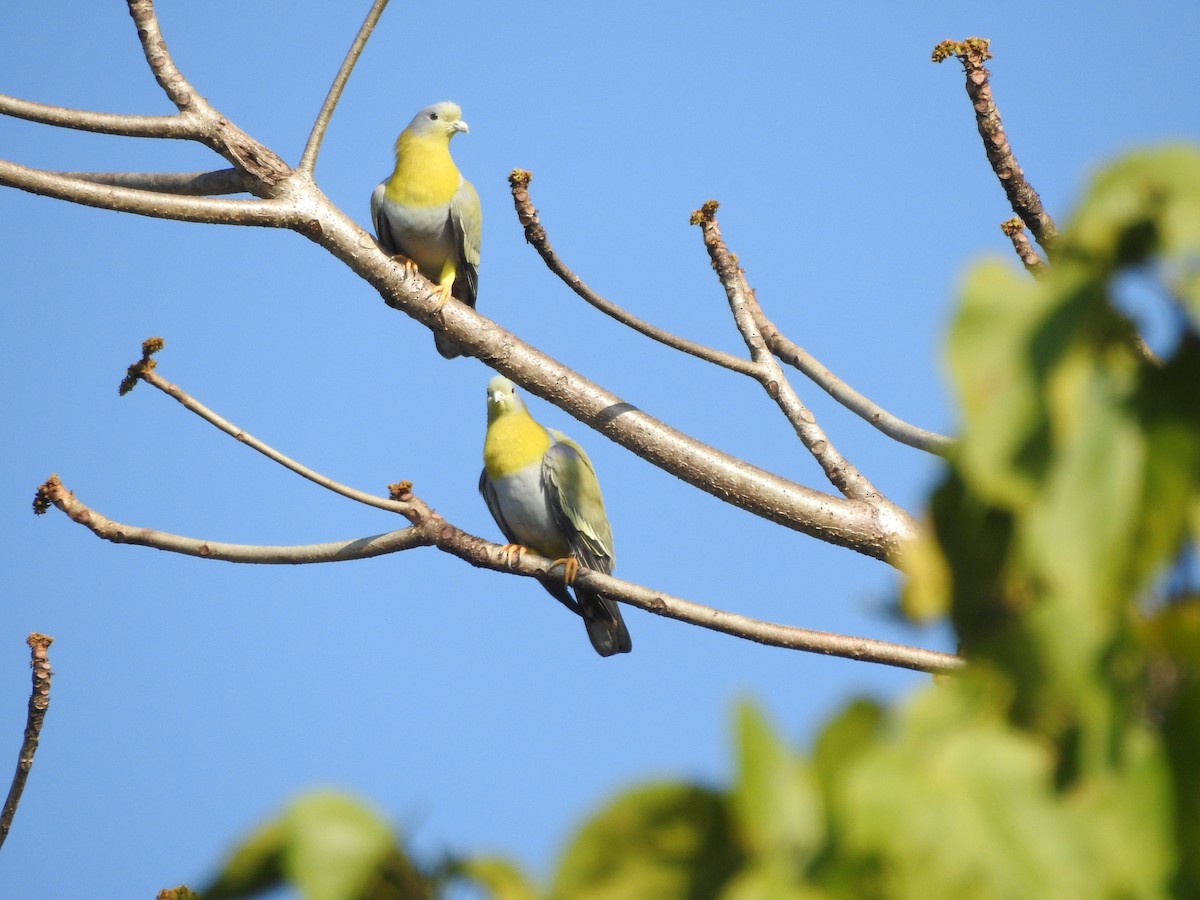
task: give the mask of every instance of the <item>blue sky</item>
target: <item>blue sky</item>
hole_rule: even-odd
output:
[[[367,799],[422,851],[504,852],[544,876],[569,833],[613,791],[648,778],[726,779],[732,703],[751,696],[798,746],[851,695],[900,696],[925,679],[912,673],[770,649],[628,609],[634,653],[606,661],[592,653],[581,625],[531,581],[475,570],[433,550],[317,568],[235,566],[103,543],[56,511],[36,520],[28,510],[35,488],[53,471],[86,503],[118,521],[217,540],[278,545],[355,538],[402,526],[396,518],[330,495],[260,458],[145,386],[120,399],[115,387],[146,336],[165,337],[160,372],[254,435],[333,478],[376,493],[400,478],[460,527],[499,540],[477,490],[489,371],[476,360],[441,361],[423,328],[393,311],[330,256],[297,235],[133,218],[0,190],[2,399],[8,451],[0,479],[0,773],[17,755],[28,693],[27,632],[53,634],[54,693],[40,752],[0,864],[3,896],[149,897],[162,886],[201,881],[235,839],[306,788],[336,786]],[[332,200],[366,224],[369,191],[389,170],[392,139],[421,105],[456,99],[472,129],[451,148],[484,204],[479,310],[634,404],[716,446],[825,491],[819,472],[759,387],[631,335],[575,298],[524,244],[505,181],[513,167],[533,170],[532,195],[557,250],[594,288],[653,322],[728,351],[742,349],[689,212],[715,197],[724,233],[775,323],[850,383],[897,414],[931,429],[955,427],[939,353],[959,277],[982,254],[1011,254],[997,224],[1011,214],[983,156],[957,62],[929,63],[936,41],[978,34],[993,39],[993,87],[1020,163],[1060,223],[1099,164],[1134,145],[1200,137],[1200,90],[1191,67],[1200,21],[1194,4],[909,4],[655,4],[461,3],[452,11],[397,2],[383,17],[335,116],[315,175]],[[587,446],[605,489],[621,576],[691,599],[770,620],[949,649],[945,631],[908,628],[887,613],[897,580],[889,567],[772,526],[691,489],[534,398],[533,414]],[[161,23],[178,65],[217,109],[293,163],[367,5],[219,3],[161,3]],[[123,3],[13,6],[0,36],[0,93],[82,108],[149,114],[172,112],[148,72]],[[225,164],[200,146],[85,135],[0,119],[0,157],[51,169],[201,170]],[[796,386],[840,449],[898,503],[918,512],[937,463],[876,433],[796,377]]]

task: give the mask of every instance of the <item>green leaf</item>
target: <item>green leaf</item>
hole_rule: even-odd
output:
[[[782,870],[799,873],[820,847],[824,830],[821,799],[815,787],[809,766],[780,741],[761,713],[751,703],[741,703],[736,712],[738,763],[737,779],[732,794],[732,807],[737,820],[739,833],[750,856],[774,864]]]
[[[705,788],[674,783],[656,783],[639,787],[620,796],[582,828],[560,861],[551,896],[579,900],[624,900],[628,898],[714,898],[745,861],[734,835],[730,812],[721,794]]]
[[[1053,759],[1046,744],[1023,735],[1004,721],[1004,682],[969,671],[921,693],[899,718],[895,739],[864,752],[848,773],[833,812],[842,844],[863,880],[862,892],[893,898],[1031,898],[1102,896],[1087,889],[1090,883],[1078,842],[1053,791]]]
[[[283,883],[282,857],[287,834],[280,821],[272,821],[254,832],[233,850],[222,870],[213,882],[200,893],[208,900],[223,900],[253,896]]]
[[[1051,312],[1051,301],[1043,287],[998,261],[977,264],[969,273],[961,290],[962,300],[951,329],[948,346],[948,363],[958,392],[963,419],[963,437],[953,459],[972,491],[991,503],[1014,508],[1029,502],[1037,490],[1037,476],[1047,452],[1046,415],[1038,386],[1047,355],[1054,349],[1048,346],[1035,355],[1031,337]]]
[[[453,869],[455,876],[471,882],[489,891],[493,900],[536,900],[538,893],[533,883],[523,871],[513,862],[499,857],[476,857],[455,862]]]
[[[370,882],[377,877],[396,846],[396,840],[389,827],[380,817],[360,803],[339,793],[319,792],[300,798],[285,812],[282,821],[287,834],[283,864],[289,880],[306,900],[355,900],[362,895]]]
[[[720,895],[720,900],[826,900],[830,896],[824,891],[798,881],[794,874],[776,865],[765,863],[745,868],[734,878]]]
[[[1169,884],[1179,862],[1173,845],[1174,807],[1171,779],[1161,741],[1144,729],[1132,728],[1123,737],[1119,763],[1107,773],[1079,781],[1065,799],[1074,820],[1074,829],[1087,843],[1087,858],[1084,864],[1095,883],[1092,896],[1102,896],[1152,899],[1169,896]]]

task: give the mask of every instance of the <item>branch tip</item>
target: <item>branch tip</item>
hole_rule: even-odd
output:
[[[693,211],[690,217],[689,224],[694,225],[702,225],[714,221],[716,212],[719,207],[719,202],[715,200],[707,200],[699,210]]]
[[[52,474],[49,479],[40,486],[37,490],[32,504],[32,508],[35,515],[44,515],[53,504],[55,494],[63,487],[57,474]]]
[[[515,188],[520,187],[527,187],[533,178],[531,171],[520,169],[513,169],[508,176],[508,181],[511,187]]]
[[[934,48],[931,55],[931,62],[939,63],[955,55],[966,64],[969,57],[976,58],[978,64],[984,60],[992,58],[989,48],[990,41],[986,38],[970,37],[963,41],[945,40],[938,43]]]
[[[142,342],[142,358],[128,367],[127,372],[119,386],[119,395],[124,396],[132,390],[138,381],[143,379],[148,371],[152,371],[158,365],[151,357],[165,347],[165,341],[160,337],[151,337]]]
[[[29,634],[26,641],[31,650],[32,688],[29,699],[26,725],[17,765],[8,793],[0,813],[0,846],[4,843],[9,831],[34,761],[45,716],[49,706],[52,671],[48,655],[48,648],[53,641],[53,637],[35,632]]]

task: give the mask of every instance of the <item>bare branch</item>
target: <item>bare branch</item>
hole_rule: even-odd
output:
[[[531,172],[517,169],[510,172],[509,181],[518,218],[524,228],[526,239],[540,255],[549,269],[585,301],[617,321],[646,336],[667,346],[724,368],[755,378],[757,369],[752,363],[740,357],[689,341],[643,321],[594,291],[559,258],[552,248],[529,195],[528,186],[532,178]]]
[[[137,545],[195,557],[247,564],[310,564],[370,558],[432,544],[432,540],[421,529],[411,526],[401,530],[352,540],[305,545],[276,546],[231,544],[181,536],[153,529],[126,525],[109,519],[79,501],[62,484],[56,475],[52,477],[38,489],[35,511],[52,503],[74,521],[85,526],[97,536],[112,543]]]
[[[16,769],[0,818],[0,846],[2,846],[8,834],[32,766],[45,716],[48,709],[52,673],[48,656],[48,648],[54,639],[44,634],[31,633],[26,640],[31,649],[32,689],[28,705],[27,722]]]
[[[501,545],[483,540],[448,523],[409,493],[401,493],[406,502],[420,505],[419,523],[400,531],[350,541],[290,547],[247,546],[204,541],[116,523],[78,501],[53,475],[39,490],[34,510],[43,511],[52,504],[105,540],[138,545],[204,558],[241,563],[302,564],[359,559],[433,545],[478,567],[530,577],[561,577],[561,568],[553,561],[530,552],[513,559]],[[963,665],[961,660],[948,654],[886,642],[770,623],[708,607],[580,567],[576,582],[591,583],[607,596],[654,613],[762,644],[930,672],[953,670]]]
[[[91,183],[185,196],[211,196],[244,193],[250,192],[238,170],[230,168],[215,171],[203,172],[58,172],[49,173],[62,177]]]
[[[619,596],[622,601],[650,612],[709,629],[766,645],[894,666],[932,673],[951,671],[962,667],[964,662],[960,657],[926,649],[882,641],[771,623],[709,607],[632,584],[593,571],[581,569],[577,582],[589,585],[609,596]]]
[[[387,304],[432,327],[436,327],[486,365],[654,465],[723,500],[769,520],[817,538],[883,560],[917,533],[909,515],[890,516],[868,503],[831,496],[780,477],[698,441],[642,411],[525,342],[470,307],[453,300],[437,309],[435,287],[422,276],[409,273],[380,249],[365,231],[312,188],[317,198],[307,205],[308,227],[292,226],[342,260],[352,271],[377,288]],[[363,252],[368,245],[376,252]]]
[[[829,480],[848,498],[877,502],[886,500],[863,474],[838,452],[811,413],[799,399],[759,332],[755,314],[762,318],[761,310],[736,259],[725,246],[716,218],[717,201],[708,201],[692,217],[693,224],[699,225],[714,269],[725,290],[735,322],[750,352],[755,365],[755,377],[780,408],[805,446],[816,460]]]
[[[1028,272],[1036,277],[1045,273],[1047,267],[1025,235],[1024,224],[1019,217],[1014,217],[1000,224],[1001,229],[1010,239],[1014,249]]]
[[[201,223],[274,227],[290,227],[297,219],[294,203],[274,200],[226,200],[207,197],[188,197],[97,183],[71,177],[66,174],[31,168],[0,159],[0,185],[12,187],[32,193],[103,209],[132,213],[145,216]]]
[[[162,378],[156,371],[156,361],[150,358],[165,346],[161,338],[151,338],[144,342],[142,359],[130,366],[119,391],[123,395],[128,393],[139,379],[144,381],[176,400],[183,406],[238,441],[297,474],[328,490],[360,503],[402,515],[414,522],[419,521],[420,511],[411,504],[392,499],[385,499],[342,484],[307,467],[283,454],[226,420],[175,385]]]
[[[389,0],[374,0],[372,5],[333,82],[315,122],[296,170],[307,178],[312,176],[321,145],[330,120],[350,75],[367,41]]]
[[[134,20],[145,57],[159,85],[184,118],[195,121],[198,131],[196,138],[215,150],[261,185],[261,190],[252,191],[260,196],[270,196],[274,187],[291,176],[292,170],[270,149],[250,137],[214,110],[192,86],[176,66],[167,48],[158,23],[152,0],[127,0],[129,11]]]
[[[199,139],[200,135],[195,122],[177,115],[165,116],[142,116],[94,112],[38,103],[0,94],[0,114],[48,125],[105,134],[136,137],[179,139]]]
[[[758,324],[764,339],[774,354],[784,362],[795,367],[842,405],[888,436],[903,444],[935,454],[942,455],[954,444],[951,438],[915,426],[893,415],[843,382],[808,352],[782,334],[772,322],[764,317]]]
[[[989,161],[1007,196],[1012,209],[1022,220],[1048,255],[1052,256],[1057,233],[1053,220],[1045,210],[1038,194],[1026,179],[1009,145],[990,87],[988,71],[983,63],[992,57],[987,39],[969,38],[961,42],[947,40],[937,44],[932,54],[932,60],[939,63],[953,55],[959,59],[964,69],[966,90],[974,108],[977,126]]]
[[[142,45],[145,57],[157,82],[169,99],[181,113],[191,114],[195,111],[206,111],[210,109],[202,96],[195,90],[176,66],[163,38],[154,8],[153,0],[127,0],[128,10],[135,23],[139,40]]]
[[[532,174],[524,170],[514,170],[509,177],[515,207],[527,239],[554,273],[587,302],[621,323],[658,342],[724,368],[757,378],[757,369],[754,363],[737,356],[694,343],[645,322],[595,292],[558,257],[551,246],[528,191]],[[781,334],[765,317],[757,324],[773,353],[798,369],[841,404],[890,437],[904,444],[941,455],[952,443],[952,439],[907,423],[852,389],[801,348]]]
[[[843,499],[807,488],[708,446],[646,414],[524,342],[469,307],[454,301],[438,307],[434,286],[418,274],[408,272],[378,248],[373,238],[336,206],[308,178],[298,177],[269,150],[253,141],[208,106],[176,70],[162,42],[149,0],[128,0],[147,58],[163,86],[185,115],[199,118],[204,142],[226,156],[242,174],[246,187],[265,201],[224,200],[210,197],[193,198],[92,183],[0,161],[0,184],[102,208],[187,221],[292,228],[323,247],[379,291],[386,303],[431,328],[440,330],[486,364],[656,466],[721,499],[767,519],[825,541],[885,560],[916,533],[912,518],[862,501]]]

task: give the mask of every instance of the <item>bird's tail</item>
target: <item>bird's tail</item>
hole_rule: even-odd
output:
[[[582,590],[576,587],[575,593],[581,615],[584,621],[588,636],[596,652],[603,657],[630,652],[632,648],[631,639],[616,602],[600,594]]]
[[[439,333],[435,332],[434,337],[435,346],[439,354],[447,359],[453,359],[464,355],[462,346],[451,339]]]

